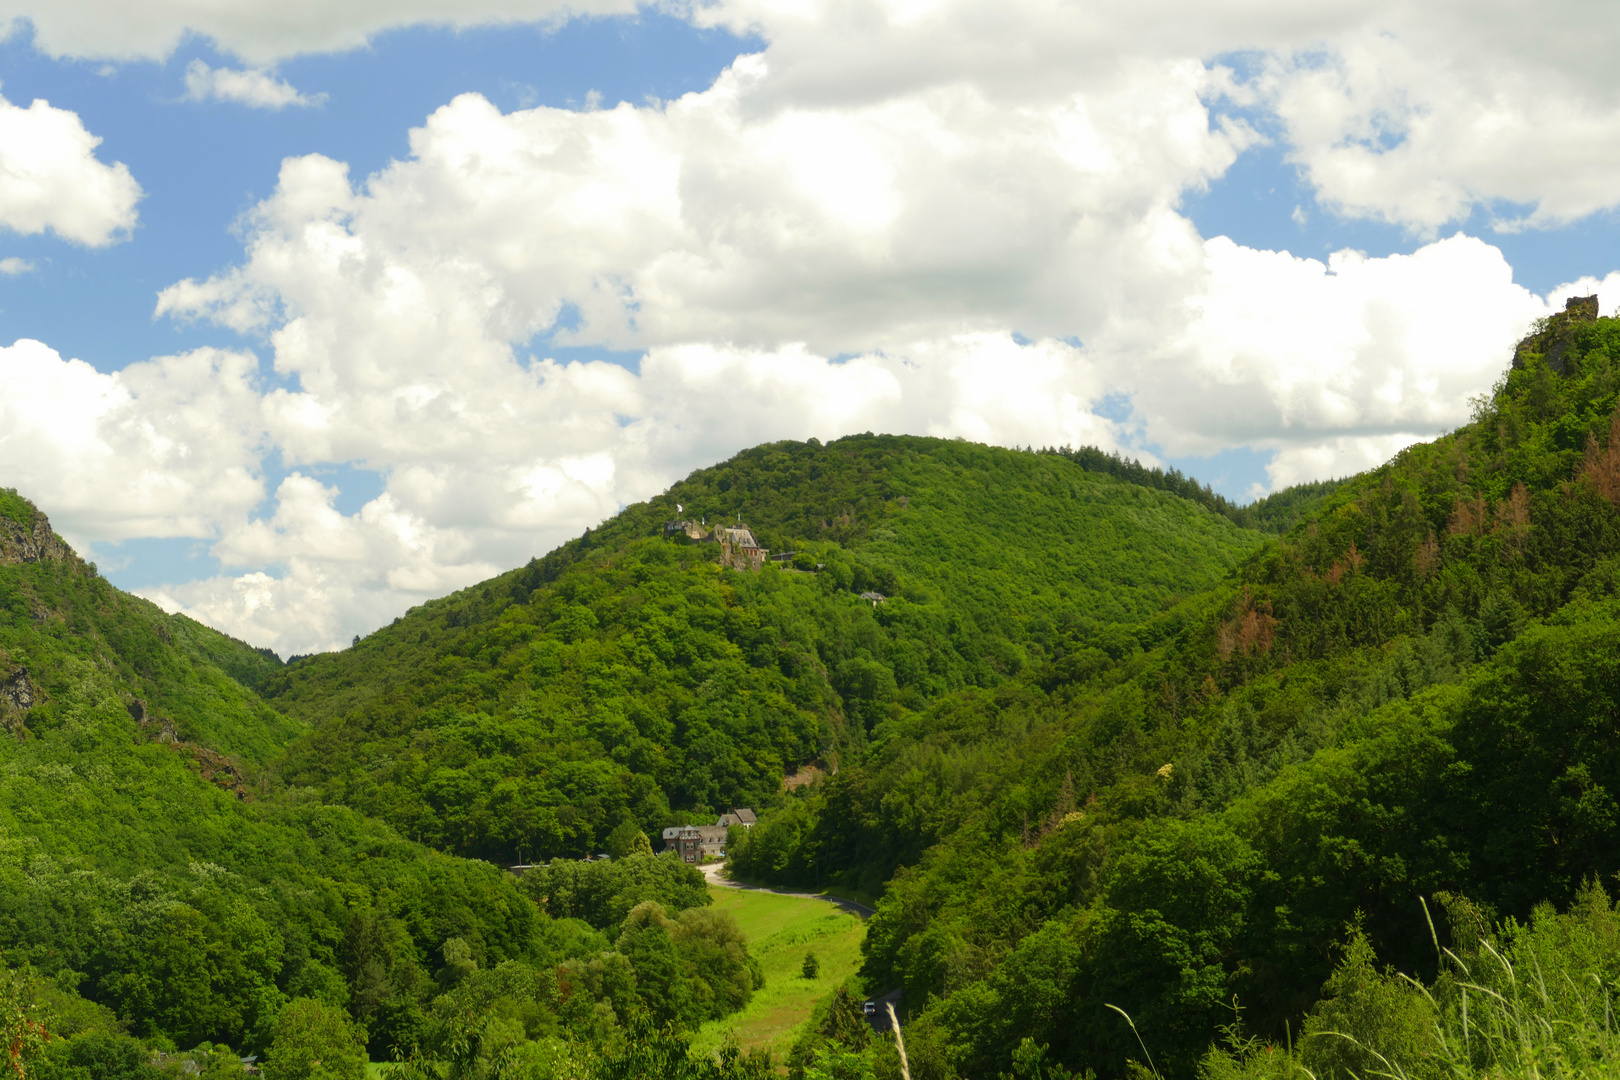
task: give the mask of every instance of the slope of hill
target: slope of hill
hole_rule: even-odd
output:
[[[1151,468],[1117,453],[1106,453],[1095,447],[1086,446],[1076,449],[1066,446],[1061,448],[1046,448],[1041,452],[1066,458],[1088,471],[1102,473],[1136,484],[1172,493],[1202,505],[1243,527],[1270,533],[1286,533],[1346,481],[1341,479],[1308,482],[1284,489],[1245,505],[1235,503],[1176,469]]]
[[[1528,1075],[1525,1054],[1606,1061],[1604,1016],[1620,919],[1601,887],[1620,864],[1620,384],[1620,323],[1574,311],[1539,326],[1471,425],[1360,477],[1284,494],[1252,512],[1173,495],[1183,477],[1142,482],[1126,464],[889,436],[761,447],[692,477],[528,566],[416,610],[346,651],[287,664],[111,590],[13,492],[0,495],[0,792],[0,950],[44,973],[60,1013],[115,1040],[118,1015],[152,1045],[270,1046],[293,997],[339,1006],[373,1043],[413,1058],[403,1075],[622,1075],[765,1076],[762,1061],[691,1059],[681,1032],[744,1008],[758,981],[735,923],[689,904],[681,867],[639,855],[513,879],[448,852],[504,861],[640,844],[636,833],[747,801],[767,812],[731,855],[749,876],[883,892],[862,951],[865,989],[904,987],[913,1077],[1127,1075],[1139,1058],[1167,1077],[1352,1076],[1376,1067]],[[846,993],[825,1001],[789,1059],[793,1076],[890,1077],[899,1066]],[[1519,994],[1492,956],[1553,973],[1529,1008],[1541,1043],[1475,1038],[1456,1024],[1470,984]],[[766,545],[799,557],[754,573],[720,568],[716,547],[664,538],[678,502],[688,517],[748,521]],[[565,896],[603,899],[590,925],[544,914]],[[784,794],[782,776],[808,762],[829,774]],[[1398,982],[1378,964],[1397,963],[1426,986]]]
[[[243,685],[280,666],[276,659],[182,616],[169,616],[150,603],[118,591],[84,565],[51,531],[47,520],[15,492],[0,489],[0,682],[11,684],[10,723],[18,726],[26,710],[30,726],[46,730],[69,721],[57,704],[60,688],[95,673],[114,679],[131,713],[167,723],[178,737],[257,764],[265,760],[303,728],[267,706]],[[23,695],[31,704],[19,708]]]
[[[239,1070],[236,1052],[292,1053],[276,1041],[299,1016],[317,1015],[344,1040],[368,1041],[376,1057],[409,1052],[432,1032],[433,1003],[449,988],[476,983],[483,968],[527,979],[537,996],[524,1013],[535,1032],[564,1031],[582,1046],[648,1001],[688,1001],[639,960],[612,951],[613,942],[578,920],[550,920],[509,874],[486,863],[455,859],[402,839],[390,827],[276,782],[258,764],[303,728],[261,701],[225,671],[253,680],[275,662],[232,640],[113,589],[53,534],[42,514],[13,491],[0,491],[0,1032],[0,1065],[10,1074],[54,1080],[146,1080],[162,1075],[150,1064],[153,1050],[197,1052],[170,1062],[177,1075],[198,1072],[212,1055]],[[703,952],[712,961],[677,987],[732,987],[731,997],[691,993],[694,1022],[718,1016],[747,998],[746,951],[723,921],[683,916],[646,926],[633,942]],[[620,906],[662,899],[672,913],[702,896],[702,878],[678,864],[647,858]],[[629,986],[573,995],[577,1017],[560,1017],[556,965],[583,954],[629,977]],[[37,1021],[54,1037],[42,1046],[28,1036]],[[301,1075],[289,1058],[282,1075]]]
[[[1293,531],[1255,552],[1227,581],[1134,629],[1131,642],[1107,651],[1079,639],[1057,647],[1053,664],[994,694],[960,692],[890,724],[858,761],[759,824],[732,858],[746,873],[789,881],[892,879],[867,938],[867,987],[904,986],[913,1021],[913,1066],[984,1077],[1035,1059],[1117,1075],[1146,1048],[1166,1075],[1333,1075],[1377,1061],[1332,1053],[1327,1036],[1290,1051],[1287,1032],[1349,1029],[1369,1046],[1409,1056],[1375,1065],[1416,1075],[1446,1059],[1424,1020],[1381,982],[1372,956],[1430,980],[1437,974],[1435,930],[1481,964],[1492,934],[1505,955],[1520,932],[1497,917],[1529,918],[1538,903],[1577,906],[1566,924],[1541,911],[1537,962],[1573,981],[1614,978],[1602,949],[1580,936],[1611,933],[1607,898],[1578,893],[1586,879],[1611,883],[1620,863],[1620,682],[1614,666],[1620,639],[1620,380],[1614,368],[1620,322],[1571,312],[1538,327],[1471,425],[1340,486]],[[1547,1011],[1520,1018],[1579,1040],[1604,1036],[1578,1019]],[[1481,1038],[1468,1068],[1505,1068],[1504,1047]],[[1199,1061],[1235,1022],[1238,1053]],[[1433,1001],[1450,1000],[1447,979],[1469,978],[1446,959]],[[1274,1041],[1270,1058],[1241,1041],[1256,1033]]]
[[[261,685],[268,700],[314,727],[289,750],[281,771],[288,780],[392,822],[408,835],[451,851],[501,860],[590,852],[627,819],[647,831],[736,804],[774,804],[784,776],[810,761],[830,765],[858,751],[879,727],[955,690],[999,687],[1048,662],[1060,640],[1147,621],[1178,594],[1213,583],[1261,540],[1188,501],[1086,471],[1061,458],[930,439],[862,436],[828,444],[771,444],[699,473],[529,566],[419,609],[342,653],[300,660]],[[796,565],[743,573],[719,568],[717,546],[664,539],[678,504],[691,519],[746,520],[769,548],[800,552]],[[889,597],[880,606],[860,597],[872,590]]]

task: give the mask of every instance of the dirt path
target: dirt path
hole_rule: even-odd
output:
[[[723,864],[711,864],[701,868],[709,884],[713,887],[772,893],[789,897],[822,900],[856,915],[864,920],[875,914],[874,909],[854,901],[821,893],[798,892],[785,889],[739,883],[728,880],[722,876]]]

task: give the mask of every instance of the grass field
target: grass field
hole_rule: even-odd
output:
[[[714,908],[731,912],[748,940],[750,953],[758,959],[767,981],[743,1012],[702,1026],[692,1046],[697,1053],[711,1053],[719,1048],[728,1032],[733,1032],[742,1047],[768,1046],[779,1063],[784,1060],[797,1030],[809,1016],[816,1002],[857,971],[864,925],[859,918],[822,900],[711,886]],[[821,961],[817,979],[805,980],[800,973],[804,955],[812,947]],[[382,1063],[371,1063],[367,1080],[385,1078],[389,1072]]]
[[[724,888],[711,888],[714,908],[731,912],[748,938],[750,953],[758,959],[767,979],[763,989],[755,993],[748,1007],[738,1014],[702,1026],[695,1041],[693,1050],[703,1053],[719,1048],[727,1032],[734,1031],[741,1047],[768,1046],[778,1061],[783,1061],[798,1027],[808,1018],[815,1003],[858,969],[864,925],[859,918],[822,900]],[[820,961],[819,977],[807,981],[800,973],[805,952],[813,947]]]

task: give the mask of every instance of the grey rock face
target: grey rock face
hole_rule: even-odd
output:
[[[26,526],[7,518],[0,518],[0,565],[15,563],[32,563],[47,559],[70,559],[74,557],[71,549],[54,534],[45,515],[37,514],[31,524]]]
[[[19,667],[8,674],[0,676],[0,728],[22,737],[25,714],[34,706],[39,695],[30,680],[27,669]]]

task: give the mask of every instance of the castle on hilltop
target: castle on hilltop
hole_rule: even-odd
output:
[[[739,521],[733,526],[717,526],[710,530],[705,523],[695,523],[682,519],[666,522],[663,529],[665,539],[678,538],[688,542],[711,542],[720,544],[722,566],[742,571],[759,571],[769,556],[768,550],[760,547],[749,526]]]
[[[1531,353],[1540,353],[1545,366],[1557,375],[1565,375],[1565,356],[1574,345],[1576,324],[1595,322],[1601,315],[1598,295],[1582,297],[1567,297],[1565,311],[1554,314],[1539,324],[1538,328],[1521,340],[1516,347],[1511,366],[1517,371],[1526,368]]]

